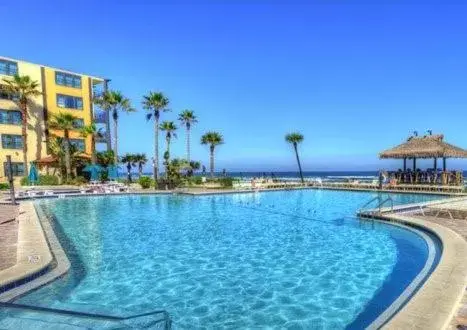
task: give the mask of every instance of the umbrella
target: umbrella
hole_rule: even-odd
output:
[[[108,178],[111,180],[117,180],[118,178],[118,167],[115,165],[109,165],[107,169],[108,173]]]
[[[33,184],[37,183],[39,178],[38,172],[36,168],[34,163],[31,162],[30,164],[30,168],[28,178],[29,182]]]
[[[91,181],[95,181],[99,180],[99,173],[103,171],[103,169],[100,165],[94,164],[88,164],[83,170],[83,171],[90,172],[90,179]]]

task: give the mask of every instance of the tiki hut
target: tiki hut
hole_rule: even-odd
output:
[[[441,135],[428,135],[423,137],[413,136],[409,137],[406,142],[385,151],[379,154],[380,159],[404,159],[404,170],[406,170],[406,159],[413,159],[413,169],[416,170],[416,158],[422,159],[433,158],[434,160],[434,169],[437,169],[437,159],[439,158],[443,159],[443,170],[446,171],[446,158],[467,158],[467,151],[461,148],[448,143],[443,140],[445,136]]]

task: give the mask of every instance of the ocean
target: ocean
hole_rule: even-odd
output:
[[[304,171],[303,175],[305,179],[320,178],[324,181],[332,182],[352,180],[367,181],[371,181],[378,178],[378,171]],[[253,178],[269,178],[273,177],[277,179],[296,180],[300,179],[299,173],[295,171],[275,172],[268,171],[268,172],[259,171],[231,172],[227,171],[226,176],[232,177],[244,180],[249,180]],[[126,177],[126,173],[120,169],[119,176],[123,178]],[[214,176],[219,177],[223,176],[223,172],[216,172]],[[143,175],[152,176],[152,172],[145,172]],[[196,172],[195,175],[202,175],[202,172]],[[137,173],[132,173],[133,177],[137,177]],[[204,174],[209,177],[209,171]]]

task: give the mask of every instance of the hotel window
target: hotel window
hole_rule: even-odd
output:
[[[13,176],[24,176],[24,164],[22,163],[17,162],[13,162],[11,163],[12,167]],[[8,164],[5,161],[4,164],[4,170],[5,176],[8,176],[9,172]]]
[[[83,101],[81,97],[77,97],[66,95],[61,94],[57,94],[57,106],[61,108],[65,108],[82,110],[83,108]]]
[[[81,77],[76,75],[66,73],[62,72],[55,72],[55,80],[57,85],[65,86],[70,87],[77,88],[81,88]]]
[[[23,124],[22,123],[21,116],[21,112],[19,111],[5,110],[1,110],[0,108],[0,124],[19,125]]]
[[[80,119],[75,119],[73,122],[73,126],[75,129],[79,129],[84,127],[84,119],[78,118]]]
[[[6,60],[1,60],[0,58],[0,74],[12,76],[18,74],[18,67],[16,62],[14,62]]]
[[[2,86],[4,85],[0,85],[0,99],[16,101],[20,100],[19,99],[18,95],[14,95],[10,93],[8,93],[6,89]]]
[[[82,139],[70,139],[70,145],[74,146],[78,151],[84,152],[85,150],[85,141]]]
[[[1,138],[2,142],[2,148],[5,149],[22,149],[23,147],[23,140],[21,135],[2,134]]]

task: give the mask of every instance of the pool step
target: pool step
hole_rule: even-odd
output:
[[[167,312],[160,310],[128,316],[118,316],[67,310],[17,304],[5,303],[0,303],[0,329],[91,329],[95,328],[102,329],[130,328],[141,329],[160,329],[169,330],[171,327],[171,321]]]

